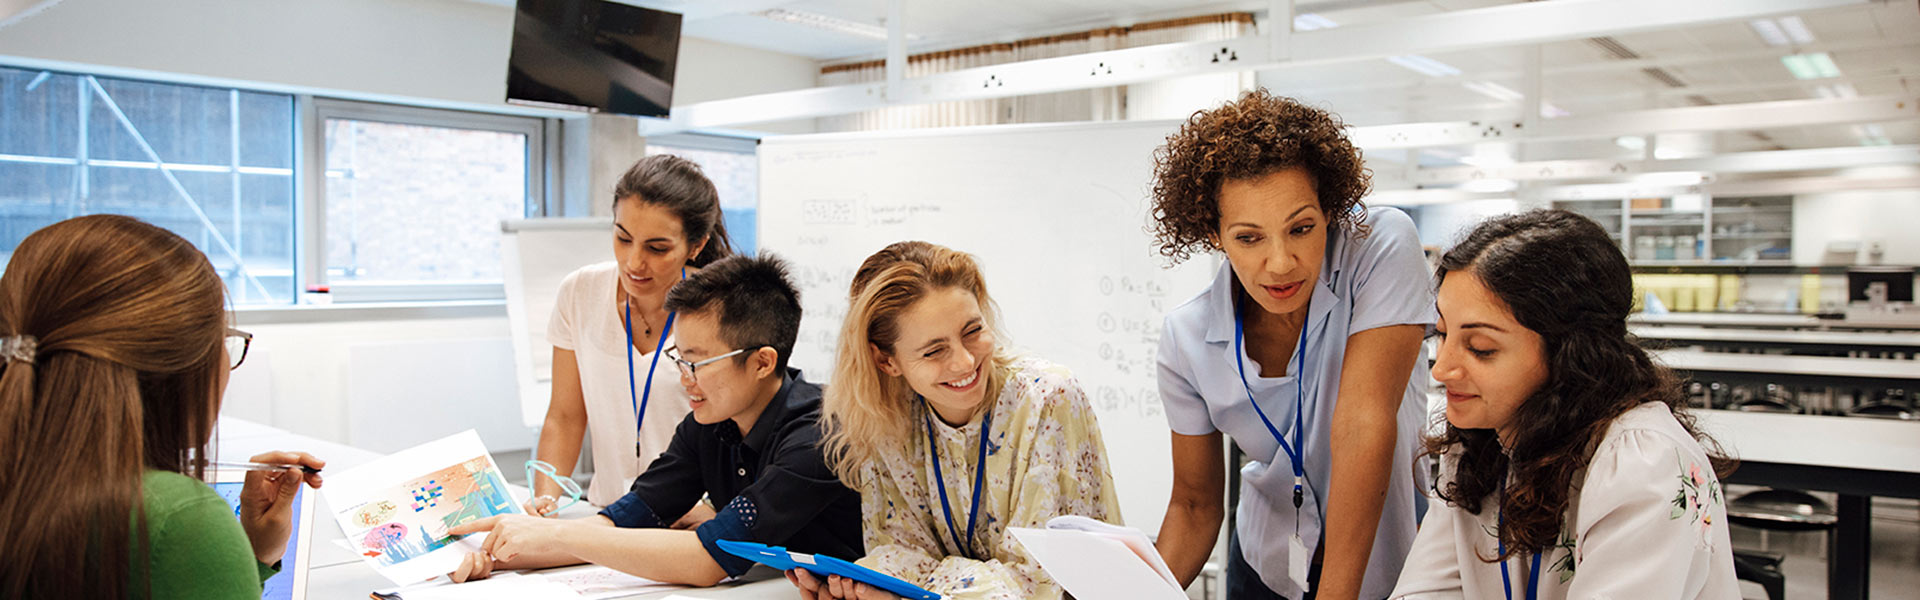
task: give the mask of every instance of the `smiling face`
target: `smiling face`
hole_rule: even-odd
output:
[[[746,431],[773,394],[766,393],[767,378],[775,377],[774,390],[777,394],[777,353],[771,348],[748,349],[744,362],[737,355],[702,365],[690,375],[683,369],[679,372],[681,385],[687,390],[695,420],[702,424],[712,424],[729,419],[744,419],[741,430]],[[719,321],[715,309],[681,314],[676,325],[676,347],[679,358],[695,363],[735,351],[721,339]]]
[[[1318,275],[1326,247],[1326,220],[1309,174],[1302,168],[1289,168],[1256,178],[1224,181],[1219,192],[1220,227],[1212,244],[1224,251],[1238,280],[1251,298],[1263,309],[1274,314],[1291,314],[1306,307]]]
[[[662,298],[672,286],[680,281],[680,272],[688,260],[698,255],[707,240],[692,245],[687,242],[681,220],[668,208],[625,197],[614,204],[614,252],[621,275],[619,288],[628,298]]]
[[[947,287],[934,290],[899,314],[897,325],[899,335],[890,354],[873,348],[880,368],[889,375],[904,378],[911,389],[926,399],[947,423],[954,424],[959,415],[970,415],[985,399],[986,372],[994,352],[995,339],[983,316],[977,297],[966,289]]]
[[[1494,429],[1505,443],[1513,414],[1547,380],[1548,370],[1542,336],[1518,323],[1507,304],[1488,289],[1472,269],[1447,273],[1437,295],[1440,317],[1437,327],[1440,345],[1432,371],[1434,377],[1446,386],[1448,422],[1459,429]]]

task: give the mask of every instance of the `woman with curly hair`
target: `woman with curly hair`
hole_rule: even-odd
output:
[[[1483,223],[1443,256],[1438,272],[1439,348],[1432,373],[1447,387],[1446,430],[1427,442],[1428,451],[1442,458],[1438,496],[1447,503],[1428,513],[1393,598],[1519,598],[1740,598],[1717,471],[1729,465],[1692,423],[1676,380],[1631,340],[1625,326],[1633,296],[1628,262],[1600,226],[1576,214],[1552,209],[1506,216]]]
[[[1157,356],[1161,397],[1173,433],[1174,487],[1157,546],[1183,584],[1195,578],[1217,540],[1226,485],[1221,433],[1228,434],[1253,461],[1243,468],[1236,526],[1230,537],[1227,582],[1229,598],[1383,598],[1391,591],[1415,536],[1422,485],[1414,465],[1427,408],[1422,337],[1435,320],[1431,280],[1411,218],[1396,209],[1362,207],[1371,177],[1337,116],[1256,90],[1227,105],[1195,115],[1157,151],[1153,204],[1159,253],[1176,262],[1204,252],[1221,252],[1226,259],[1211,286],[1167,315]]]

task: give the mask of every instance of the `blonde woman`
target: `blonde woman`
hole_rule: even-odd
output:
[[[952,599],[1059,598],[1062,592],[1006,530],[1010,527],[1041,527],[1054,516],[1077,515],[1118,523],[1120,514],[1096,418],[1079,384],[1066,369],[1035,357],[1008,355],[997,345],[995,309],[973,257],[938,245],[918,241],[895,243],[868,258],[856,273],[832,382],[824,398],[825,455],[835,474],[862,494],[865,556],[859,563]],[[797,569],[787,575],[806,598],[892,598],[892,594],[836,577],[821,579]]]

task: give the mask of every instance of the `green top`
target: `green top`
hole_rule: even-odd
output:
[[[235,515],[235,510],[207,484],[177,473],[149,469],[143,477],[143,497],[151,555],[151,599],[236,599],[257,600],[262,594],[264,581],[278,572],[275,567],[261,564],[254,558],[250,542]],[[131,558],[132,576],[128,583],[137,590],[149,566],[142,556]]]

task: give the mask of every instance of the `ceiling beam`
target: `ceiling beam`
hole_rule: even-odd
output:
[[[1541,43],[1864,5],[1870,0],[1717,0],[1713,2],[1673,2],[1669,0],[1560,0],[1448,12],[1381,23],[1290,33],[1286,60],[1276,60],[1269,35],[1244,36],[1224,41],[1158,45],[958,70],[904,80],[902,93],[887,95],[885,82],[814,88],[694,104],[674,108],[669,121],[643,120],[643,134],[845,114],[889,106],[1016,96],[1141,83],[1188,75],[1270,69],[1285,65],[1333,63],[1398,55]]]
[[[1348,135],[1355,145],[1368,150],[1375,150],[1487,143],[1611,137],[1662,132],[1747,130],[1783,127],[1920,119],[1920,98],[1909,96],[1875,96],[1846,99],[1796,100],[1742,104],[1656,109],[1576,116],[1545,120],[1530,128],[1513,121],[1470,121],[1417,123],[1353,128]]]
[[[1415,186],[1456,184],[1485,179],[1500,179],[1518,181],[1555,181],[1618,178],[1650,173],[1691,172],[1722,173],[1757,173],[1828,170],[1863,166],[1920,164],[1920,145],[1846,147],[1723,154],[1709,157],[1655,160],[1567,160],[1528,162],[1502,166],[1431,167],[1415,169],[1404,182]]]

